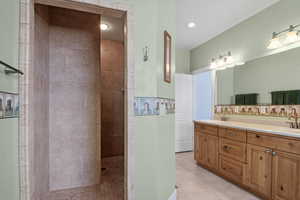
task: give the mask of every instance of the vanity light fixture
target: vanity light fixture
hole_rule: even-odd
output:
[[[210,69],[222,70],[228,68],[233,67],[237,65],[234,61],[234,59],[230,51],[228,53],[224,55],[220,55],[218,59],[213,58],[210,64]]]
[[[270,41],[270,45],[269,43],[268,49],[274,49],[278,48],[282,46],[281,41],[280,43],[278,36],[277,38],[277,34],[278,33],[274,32],[271,40]]]
[[[293,43],[297,41],[298,41],[299,37],[298,35],[299,31],[295,31],[293,27],[294,26],[290,27],[290,31],[288,32],[287,33],[285,42],[286,44]]]
[[[107,24],[103,23],[100,24],[100,28],[102,31],[106,31],[110,28],[109,27]]]
[[[272,37],[271,41],[270,39],[270,44],[268,45],[268,49],[274,49],[282,47],[284,45],[288,45],[296,42],[300,40],[299,34],[300,32],[300,30],[295,29],[299,27],[300,27],[300,24],[296,25],[290,25],[290,27],[289,28],[279,32],[273,32]]]

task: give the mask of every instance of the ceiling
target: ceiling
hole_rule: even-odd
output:
[[[256,14],[266,8],[279,1],[280,0],[177,0],[177,17],[176,21],[177,25],[177,47],[180,48],[192,49],[202,44],[241,22],[250,17]],[[196,27],[191,29],[186,26],[190,22],[196,22]]]
[[[107,24],[109,27],[109,29],[101,32],[102,39],[120,41],[124,41],[124,23],[122,18],[117,18],[105,16],[101,16],[101,23]]]

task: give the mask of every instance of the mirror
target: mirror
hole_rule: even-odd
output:
[[[300,48],[296,48],[291,50],[268,56],[249,61],[244,65],[219,71],[216,72],[217,82],[216,81],[217,87],[217,105],[237,105],[239,100],[235,95],[246,94],[252,94],[257,96],[257,102],[254,104],[272,104],[272,93],[273,95],[273,103],[274,99],[279,102],[284,97],[277,94],[275,95],[271,92],[280,91],[289,91],[293,90],[296,95],[295,91],[300,90]]]

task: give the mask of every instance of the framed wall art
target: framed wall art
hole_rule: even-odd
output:
[[[164,33],[164,81],[168,83],[171,83],[171,61],[172,57],[171,53],[172,47],[172,38],[170,34],[166,31]]]
[[[156,97],[135,97],[134,106],[134,110],[135,116],[144,116],[159,115],[161,116],[169,114],[174,114],[175,112],[175,100],[173,99],[164,98]]]
[[[14,93],[1,92],[0,90],[0,119],[9,118],[15,118],[19,117],[19,95]]]

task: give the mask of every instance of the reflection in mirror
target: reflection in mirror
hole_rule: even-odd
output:
[[[236,95],[245,94],[257,94],[257,104],[272,104],[272,92],[281,91],[300,90],[300,48],[296,48],[291,50],[276,54],[256,59],[248,62],[244,65],[220,71],[217,71],[217,104],[220,105],[236,104],[237,103],[235,99]],[[294,99],[297,99],[297,91],[292,94]],[[273,96],[273,105],[274,103],[274,94]],[[277,97],[276,101],[280,101]],[[300,103],[292,103],[296,105]],[[281,98],[285,98],[283,95]],[[297,102],[296,100],[291,102]]]

